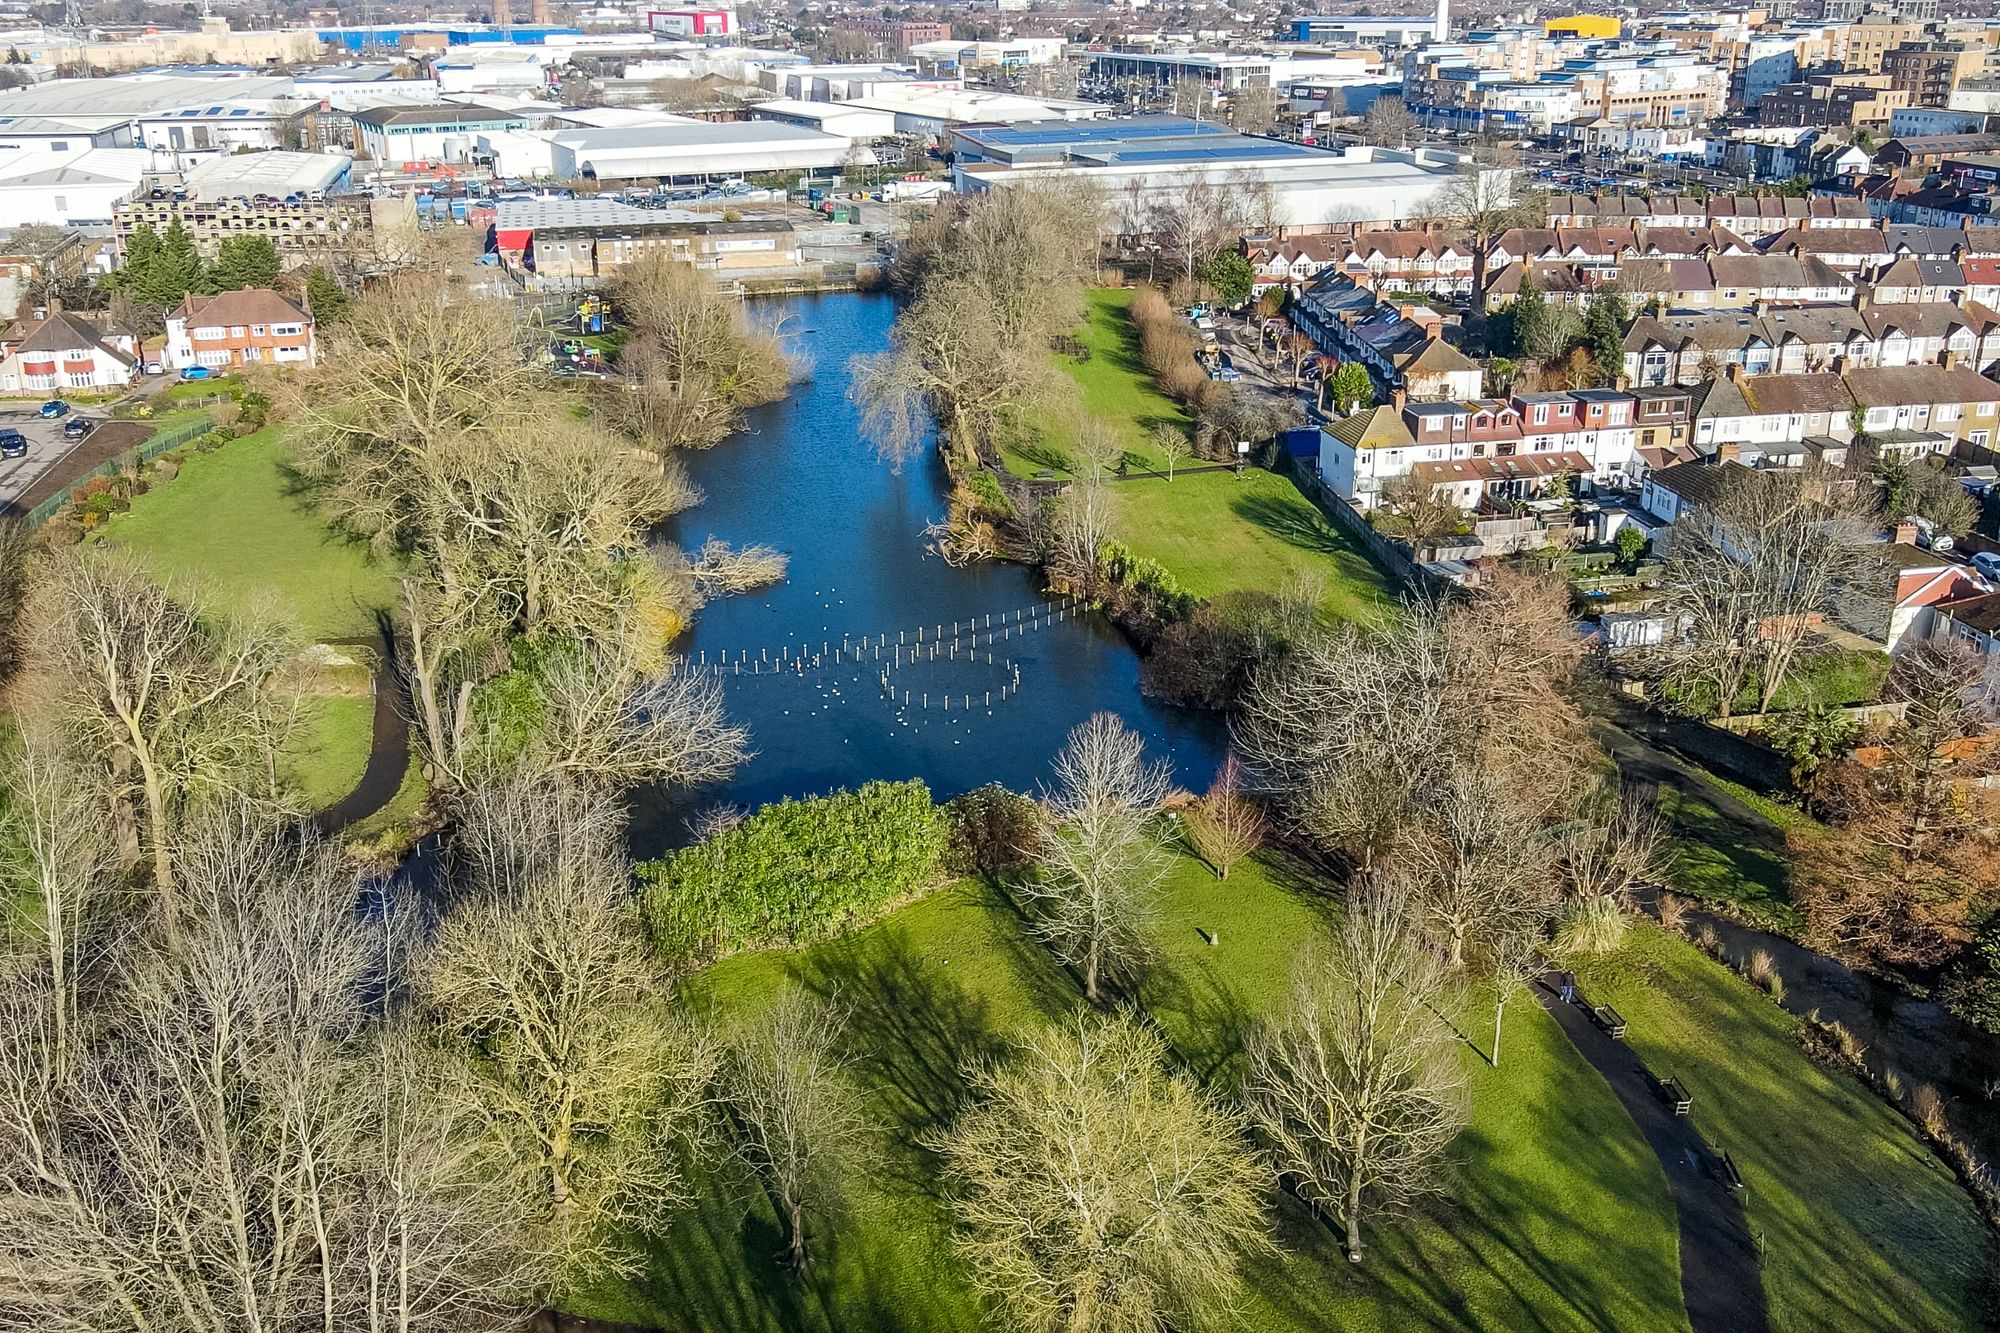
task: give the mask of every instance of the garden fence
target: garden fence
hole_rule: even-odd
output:
[[[157,434],[138,445],[111,457],[90,471],[72,479],[59,491],[30,510],[26,518],[30,524],[37,525],[45,522],[69,502],[70,491],[94,478],[113,476],[125,469],[149,461],[214,429],[214,422],[205,416]]]

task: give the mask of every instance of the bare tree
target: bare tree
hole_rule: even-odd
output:
[[[482,1120],[507,1162],[507,1175],[532,1203],[527,1218],[553,1262],[570,1271],[623,1271],[634,1259],[617,1244],[617,1231],[657,1228],[670,1205],[685,1195],[675,1147],[697,1128],[716,1062],[714,1046],[673,1013],[656,977],[629,894],[629,869],[620,847],[623,818],[608,798],[546,776],[486,784],[462,798],[457,856],[464,882],[417,983],[437,1027],[448,1035],[453,1104]]]
[[[1244,134],[1260,135],[1271,131],[1277,124],[1280,103],[1277,92],[1268,85],[1248,85],[1230,92],[1225,114],[1231,127]]]
[[[1411,134],[1415,128],[1415,120],[1402,99],[1393,97],[1377,97],[1362,116],[1360,131],[1362,142],[1373,145],[1401,148],[1406,148]]]
[[[1163,422],[1153,428],[1152,438],[1153,450],[1167,466],[1167,480],[1171,482],[1174,478],[1174,469],[1181,461],[1194,451],[1194,443],[1180,427]]]
[[[836,1204],[843,1170],[852,1170],[868,1147],[871,1127],[844,1072],[851,1060],[842,1052],[844,1016],[836,1006],[789,987],[768,1013],[750,1022],[731,1038],[723,1069],[723,1097],[737,1127],[738,1152],[764,1183],[787,1228],[787,1261],[795,1271],[808,1263],[806,1215]]]
[[[1242,762],[1233,754],[1226,759],[1204,798],[1185,813],[1184,822],[1192,848],[1216,870],[1218,877],[1226,880],[1234,865],[1255,852],[1262,843],[1267,826],[1262,811],[1244,791]]]
[[[1445,950],[1448,965],[1455,970],[1466,962],[1467,948],[1532,932],[1551,917],[1557,901],[1547,871],[1547,836],[1531,814],[1512,799],[1504,784],[1487,774],[1460,766],[1448,772],[1430,794],[1426,807],[1404,828],[1393,862],[1403,869],[1415,915]]]
[[[933,1145],[943,1159],[967,1272],[1013,1326],[1039,1333],[1092,1329],[1140,1330],[1176,1327],[1227,1306],[1242,1256],[1269,1249],[1262,1170],[1241,1144],[1243,1121],[1213,1103],[1185,1076],[1167,1072],[1162,1041],[1131,1017],[1080,1018],[1027,1037],[1013,1061],[973,1072],[974,1103]]]
[[[740,304],[726,296],[710,276],[684,261],[658,254],[622,268],[610,292],[629,333],[619,355],[620,380],[599,398],[604,411],[616,425],[664,455],[672,449],[713,445],[740,428],[743,408],[784,396],[792,371],[778,337],[750,325]]]
[[[1606,790],[1576,818],[1555,827],[1553,848],[1560,861],[1565,894],[1574,899],[1606,898],[1623,907],[1629,904],[1632,889],[1657,881],[1665,868],[1668,844],[1667,825],[1654,804],[1637,793]]]
[[[1044,801],[1044,822],[1040,839],[1040,875],[1025,880],[1020,889],[1034,911],[1033,930],[1063,962],[1078,970],[1088,999],[1097,1003],[1105,974],[1140,963],[1152,952],[1150,932],[1156,909],[1154,894],[1169,865],[1157,810],[1169,787],[1168,769],[1143,757],[1143,741],[1113,714],[1099,713],[1073,729],[1055,763],[1056,781]]]
[[[1769,711],[1819,618],[1849,603],[1866,601],[1882,576],[1874,518],[1849,479],[1832,470],[1813,465],[1796,471],[1725,467],[1714,497],[1675,520],[1667,536],[1663,582],[1665,608],[1685,628],[1670,652],[1666,674],[1684,698],[1729,716],[1739,695],[1754,685],[1760,711]]]
[[[180,941],[171,951],[140,931],[120,937],[117,964],[104,970],[67,1071],[49,1057],[40,983],[0,992],[0,1272],[0,1320],[66,1332],[443,1328],[503,1326],[539,1278],[501,1218],[504,1187],[464,1122],[436,1114],[420,1070],[375,1042],[369,1001],[382,993],[374,926],[355,910],[356,886],[336,849],[286,835],[241,801],[208,806],[184,832],[185,905]]]
[[[5,782],[10,798],[0,809],[0,829],[9,844],[0,866],[18,938],[33,941],[34,962],[45,972],[50,1028],[46,1038],[52,1074],[58,1083],[70,1076],[73,1033],[78,1025],[80,979],[87,964],[92,917],[104,908],[118,861],[96,785],[61,748],[55,737],[30,724]]]
[[[1195,170],[1162,179],[1145,181],[1142,218],[1133,229],[1148,234],[1171,263],[1179,281],[1191,285],[1204,261],[1233,243],[1251,226],[1254,201],[1237,182],[1216,178]]]
[[[1361,1263],[1363,1222],[1387,1214],[1440,1187],[1443,1154],[1469,1118],[1455,1036],[1437,1014],[1449,997],[1449,983],[1437,955],[1399,908],[1394,891],[1376,884],[1356,895],[1328,943],[1310,947],[1295,969],[1295,988],[1282,1017],[1251,1040],[1245,1100],[1280,1172],[1314,1210],[1330,1214],[1343,1228],[1350,1261]]]
[[[1546,223],[1545,207],[1539,195],[1529,191],[1519,172],[1470,160],[1428,201],[1430,219],[1469,237],[1474,249],[1473,295],[1476,304],[1483,297],[1487,280],[1487,257],[1495,237],[1514,227],[1539,227]]]
[[[189,805],[207,795],[255,792],[274,736],[263,715],[275,698],[265,687],[288,656],[285,638],[271,625],[250,617],[224,617],[194,598],[168,592],[127,559],[98,552],[69,553],[51,563],[34,602],[34,690],[83,753],[95,756],[94,775],[127,865],[149,856],[152,879],[169,933],[177,927],[178,895],[174,869],[175,830]]]
[[[1114,500],[1108,484],[1123,467],[1125,452],[1122,436],[1106,422],[1079,414],[1075,430],[1074,478],[1059,496],[1052,514],[1052,567],[1082,589],[1087,596],[1096,596],[1099,577],[1100,553],[1114,530]]]

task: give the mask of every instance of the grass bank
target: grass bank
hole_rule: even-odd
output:
[[[360,544],[331,531],[292,478],[278,428],[270,428],[229,442],[211,453],[188,452],[177,478],[134,498],[131,509],[110,519],[98,540],[128,549],[161,575],[193,579],[226,606],[245,609],[260,605],[292,622],[309,639],[335,639],[373,634],[379,614],[393,609],[396,593],[393,571]]]
[[[1128,458],[1128,475],[1115,483],[1115,538],[1139,556],[1160,562],[1194,595],[1207,599],[1235,590],[1280,591],[1302,573],[1324,580],[1326,612],[1346,619],[1370,617],[1394,602],[1398,590],[1365,553],[1329,522],[1288,477],[1253,467],[1241,473],[1185,471],[1200,462],[1184,459],[1172,481],[1165,479],[1165,462],[1150,441],[1153,428],[1164,425],[1186,432],[1193,428],[1187,411],[1158,392],[1142,361],[1127,313],[1132,289],[1098,289],[1087,293],[1087,320],[1076,336],[1090,356],[1061,362],[1078,385],[1085,411],[1120,432]],[[1019,476],[1068,475],[1059,465],[1075,441],[1066,426],[1046,427],[1041,446],[1006,451],[1006,467]]]
[[[1980,1326],[1972,1297],[1991,1241],[1961,1187],[1894,1110],[1849,1078],[1828,1073],[1806,1059],[1792,1038],[1799,1021],[1685,942],[1651,926],[1638,929],[1619,953],[1579,968],[1580,979],[1593,999],[1610,1002],[1630,1021],[1629,1043],[1656,1073],[1678,1076],[1693,1095],[1693,1114],[1714,1148],[1730,1151],[1748,1182],[1748,1220],[1764,1246],[1764,1276],[1773,1329],[1803,1333],[1825,1330],[1961,1330]]]
[[[904,909],[865,933],[805,951],[737,956],[690,981],[689,998],[723,1021],[755,1015],[789,981],[837,998],[851,1009],[857,1080],[884,1134],[883,1161],[849,1178],[843,1216],[818,1231],[819,1260],[798,1280],[781,1268],[781,1231],[760,1191],[731,1170],[703,1175],[694,1204],[675,1215],[665,1236],[647,1246],[644,1277],[576,1293],[574,1311],[668,1330],[827,1330],[980,1329],[988,1327],[954,1254],[922,1135],[948,1121],[964,1094],[959,1072],[968,1059],[1004,1050],[1010,1034],[1068,1013],[1079,1003],[1075,985],[1024,935],[1012,906],[987,886],[965,882]],[[1349,1265],[1330,1230],[1293,1208],[1280,1217],[1285,1256],[1253,1266],[1223,1327],[1271,1330],[1682,1328],[1675,1237],[1665,1179],[1620,1106],[1536,1006],[1521,1004],[1510,1014],[1507,1059],[1491,1070],[1469,1042],[1463,1056],[1474,1091],[1474,1122],[1456,1150],[1451,1204],[1375,1235],[1367,1263]],[[1282,1002],[1296,949],[1320,908],[1254,864],[1222,882],[1188,859],[1169,881],[1162,934],[1166,954],[1139,994],[1193,1070],[1226,1085],[1233,1079],[1244,1025]],[[1490,1011],[1474,1000],[1457,1020],[1466,1032],[1490,1031]]]

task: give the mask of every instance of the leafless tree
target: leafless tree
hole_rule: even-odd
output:
[[[1191,455],[1192,444],[1184,430],[1175,425],[1163,423],[1154,428],[1150,436],[1151,444],[1165,464],[1168,481],[1172,481],[1178,464]]]
[[[974,1103],[933,1145],[942,1157],[968,1274],[1012,1325],[1034,1333],[1179,1327],[1228,1306],[1241,1257],[1269,1249],[1262,1169],[1242,1145],[1243,1121],[1212,1102],[1186,1076],[1167,1072],[1162,1041],[1132,1017],[1084,1018],[1028,1036],[1012,1061],[973,1071]]]
[[[188,807],[208,795],[256,792],[273,737],[264,715],[275,697],[265,688],[288,656],[286,639],[271,623],[251,617],[225,617],[195,598],[167,591],[127,558],[94,551],[69,553],[50,563],[30,614],[37,628],[32,646],[35,698],[71,735],[78,754],[94,755],[94,778],[128,866],[147,856],[168,932],[178,927],[178,895],[174,867],[175,832]]]
[[[771,332],[751,327],[740,304],[728,298],[711,278],[688,263],[662,254],[623,267],[612,287],[612,297],[629,330],[619,358],[620,380],[600,397],[601,406],[615,424],[657,451],[713,445],[741,427],[743,408],[783,397],[792,373],[779,339]]]
[[[1113,533],[1115,500],[1110,489],[1111,480],[1122,467],[1125,456],[1123,437],[1107,422],[1080,414],[1076,417],[1073,479],[1060,495],[1053,509],[1051,566],[1089,596],[1096,596],[1101,550]]]
[[[653,1229],[685,1191],[675,1147],[696,1129],[716,1067],[715,1046],[674,1013],[656,975],[629,894],[629,869],[621,848],[623,818],[610,798],[554,777],[485,783],[463,797],[455,856],[464,881],[417,983],[428,1013],[447,1038],[453,1104],[480,1118],[507,1161],[507,1175],[532,1203],[528,1217],[552,1261],[568,1271],[624,1271],[634,1260],[617,1242],[617,1231]]]
[[[1456,969],[1466,962],[1467,947],[1531,931],[1551,917],[1557,900],[1548,872],[1549,843],[1542,827],[1493,776],[1464,767],[1451,769],[1430,793],[1427,805],[1404,829],[1393,861],[1405,872],[1414,913],[1445,951],[1449,967]]]
[[[1676,520],[1666,538],[1663,609],[1685,628],[1671,651],[1667,676],[1683,695],[1728,716],[1741,693],[1754,685],[1760,711],[1769,711],[1813,632],[1815,621],[1851,601],[1875,600],[1870,593],[1883,577],[1874,519],[1849,478],[1816,465],[1798,471],[1725,468],[1714,496]]]
[[[551,650],[540,662],[533,686],[539,723],[521,751],[511,748],[520,738],[498,729],[474,738],[487,768],[513,768],[608,790],[660,783],[692,788],[727,776],[747,755],[747,731],[727,722],[719,689],[712,677],[669,671],[657,675],[642,671],[633,637],[619,636],[606,642],[579,644]]]
[[[1252,225],[1256,199],[1240,182],[1220,179],[1195,170],[1144,183],[1143,215],[1133,230],[1147,233],[1171,263],[1177,280],[1191,285],[1203,263],[1221,249],[1231,246]]]
[[[1449,981],[1435,951],[1400,909],[1394,891],[1375,884],[1356,895],[1328,943],[1310,947],[1295,969],[1295,989],[1281,1018],[1252,1039],[1245,1100],[1280,1172],[1309,1204],[1343,1226],[1349,1260],[1362,1262],[1362,1224],[1440,1188],[1444,1153],[1468,1120],[1468,1111],[1455,1037],[1437,1014],[1449,998]]]
[[[1144,758],[1143,741],[1114,715],[1102,712],[1075,727],[1055,762],[1056,780],[1044,801],[1044,821],[1040,837],[1040,874],[1023,881],[1020,891],[1034,912],[1034,931],[1062,961],[1078,971],[1088,999],[1097,1003],[1106,974],[1142,962],[1151,952],[1156,888],[1170,865],[1157,808],[1170,787],[1167,767]]]
[[[465,1122],[437,1112],[418,1064],[380,1040],[369,997],[379,993],[379,925],[355,911],[357,888],[336,849],[284,834],[239,800],[207,806],[183,832],[184,914],[178,946],[166,950],[141,931],[121,936],[117,965],[104,969],[67,1071],[50,1058],[41,981],[0,993],[0,1281],[0,1322],[54,1330],[170,1331],[504,1327],[539,1277],[504,1222],[504,1186]]]
[[[1636,793],[1605,790],[1575,819],[1559,824],[1554,831],[1554,849],[1561,866],[1564,892],[1573,899],[1609,898],[1622,907],[1629,904],[1632,889],[1657,881],[1663,873],[1670,843],[1665,822],[1653,802]]]
[[[1242,762],[1233,754],[1226,759],[1204,798],[1185,813],[1184,821],[1189,841],[1196,852],[1213,867],[1220,878],[1227,880],[1233,865],[1254,853],[1263,842],[1267,825],[1262,811],[1244,791]]]
[[[1518,171],[1470,160],[1428,200],[1426,221],[1435,221],[1453,232],[1468,236],[1474,248],[1473,294],[1476,303],[1486,290],[1488,253],[1495,238],[1513,227],[1539,227],[1546,223],[1545,207],[1539,195],[1530,191]]]
[[[0,809],[0,831],[7,838],[7,854],[0,857],[0,881],[9,885],[16,939],[31,942],[33,961],[45,978],[50,1029],[45,1039],[55,1081],[67,1080],[80,1005],[79,984],[88,963],[93,919],[108,905],[118,861],[96,784],[62,748],[57,738],[30,721],[5,780],[10,799]]]
[[[787,1229],[787,1261],[795,1271],[808,1263],[806,1214],[836,1205],[843,1171],[852,1171],[870,1146],[871,1128],[845,1072],[852,1060],[842,1051],[844,1016],[835,1005],[789,987],[768,1013],[750,1021],[732,1036],[724,1062],[722,1094],[737,1131],[739,1153],[764,1184]]]
[[[1244,134],[1259,135],[1271,131],[1277,124],[1280,103],[1278,93],[1267,85],[1247,85],[1229,93],[1225,115],[1231,127]]]
[[[1360,128],[1362,142],[1373,145],[1401,148],[1407,147],[1410,136],[1415,128],[1415,120],[1402,99],[1390,97],[1377,97],[1363,115]]]

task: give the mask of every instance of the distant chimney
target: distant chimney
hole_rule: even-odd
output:
[[[1848,358],[1843,354],[1837,354],[1830,359],[1829,368],[1830,372],[1837,375],[1844,375],[1848,369]]]
[[[1401,386],[1392,391],[1391,398],[1392,409],[1400,415],[1404,411],[1407,401],[1407,390]]]
[[[1740,383],[1744,377],[1744,369],[1741,363],[1733,362],[1726,367],[1726,378],[1733,383]]]
[[[1960,362],[1958,353],[1950,349],[1946,349],[1941,352],[1939,362],[1940,366],[1947,370],[1959,368]]]
[[[553,25],[552,7],[549,0],[532,0],[531,7],[531,23],[538,25]]]

